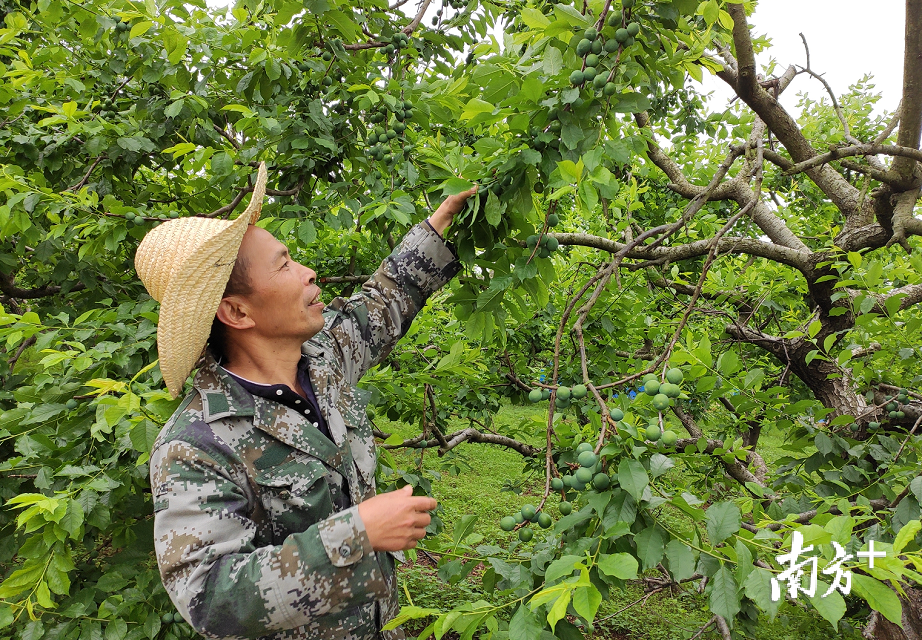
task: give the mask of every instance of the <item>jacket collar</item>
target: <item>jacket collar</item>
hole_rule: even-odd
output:
[[[286,444],[315,457],[332,460],[340,457],[339,447],[314,428],[301,414],[278,403],[251,395],[218,365],[210,353],[194,378],[193,386],[200,392],[203,409],[203,421],[207,423],[227,417],[251,417],[255,427]],[[322,410],[327,418],[329,405],[320,395],[326,390],[314,388]]]

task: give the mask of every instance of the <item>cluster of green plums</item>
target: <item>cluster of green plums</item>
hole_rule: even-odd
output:
[[[391,57],[395,53],[409,46],[410,42],[409,38],[404,32],[398,32],[391,35],[390,43],[383,47],[382,50],[387,57]]]
[[[179,217],[179,212],[173,211],[166,215],[144,217],[133,212],[130,211],[125,214],[126,224],[127,228],[132,228],[136,226],[143,226],[147,221],[162,222],[171,219],[175,219]]]
[[[392,110],[383,102],[378,110],[369,117],[370,122],[375,125],[369,132],[367,139],[367,155],[375,161],[383,161],[389,165],[395,163],[395,157],[391,152],[390,145],[392,141],[402,137],[407,128],[406,121],[412,118],[414,114],[412,103],[407,100],[403,101],[397,100]]]
[[[616,10],[609,13],[606,24],[601,33],[592,26],[583,32],[583,37],[575,44],[575,53],[582,59],[581,68],[573,71],[569,78],[571,84],[578,87],[590,83],[594,89],[600,91],[606,96],[613,96],[617,91],[617,85],[611,80],[616,62],[609,64],[604,59],[607,54],[612,54],[630,46],[634,43],[634,38],[640,33],[640,24],[630,20],[634,0],[622,0],[622,11]]]
[[[184,620],[178,612],[167,612],[161,615],[161,623],[166,630],[165,640],[172,640],[182,638],[186,638],[197,637],[191,626]]]
[[[900,407],[901,404],[906,404],[909,400],[909,393],[907,389],[900,389],[896,396],[888,395],[885,396],[886,405],[883,407],[887,413],[887,417],[891,420],[899,420],[905,418],[905,413]],[[872,421],[868,423],[869,430],[874,430],[880,428],[880,422]],[[859,423],[851,423],[850,428],[853,432],[857,432],[860,428]],[[874,395],[873,391],[869,391],[866,396],[868,402],[874,402]]]
[[[556,391],[555,408],[560,409],[565,409],[569,407],[572,400],[578,400],[586,397],[588,393],[587,387],[582,384],[577,384],[571,388],[567,386],[559,386]],[[546,400],[550,397],[550,389],[535,388],[529,392],[528,397],[531,402],[535,403]]]
[[[552,518],[547,514],[538,510],[534,505],[526,504],[519,511],[512,515],[503,517],[500,521],[500,526],[503,531],[513,531],[516,526],[525,522],[538,524],[541,528],[546,529],[550,527],[553,523]],[[526,526],[519,529],[518,536],[522,542],[528,542],[532,539],[534,534],[533,530]]]
[[[659,378],[654,374],[647,374],[643,379],[643,386],[645,395],[652,396],[651,406],[658,411],[666,410],[670,405],[670,400],[678,397],[682,394],[681,384],[684,378],[682,371],[676,367],[667,371],[664,382],[660,382]]]
[[[538,248],[536,255],[540,258],[547,258],[559,248],[559,241],[554,237],[549,236],[545,234],[532,234],[526,240],[526,246],[530,249]],[[547,228],[552,228],[557,226],[560,222],[559,215],[552,213],[547,216]]]

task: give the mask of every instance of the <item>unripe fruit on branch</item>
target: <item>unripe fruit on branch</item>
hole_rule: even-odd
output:
[[[590,468],[594,467],[598,460],[597,456],[591,451],[585,451],[580,453],[578,457],[578,461],[581,467]]]

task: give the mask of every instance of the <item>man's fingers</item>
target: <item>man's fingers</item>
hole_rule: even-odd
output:
[[[422,496],[413,498],[410,504],[411,508],[416,511],[425,512],[433,510],[437,507],[438,504],[436,500],[425,496]]]
[[[431,522],[431,516],[425,512],[421,512],[417,514],[414,520],[413,525],[418,528],[420,527],[423,528],[427,527]]]

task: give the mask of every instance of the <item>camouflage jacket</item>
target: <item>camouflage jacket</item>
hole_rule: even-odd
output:
[[[455,275],[460,268],[450,249],[426,224],[415,226],[356,296],[334,299],[327,307],[325,328],[301,347],[309,359],[310,378],[333,440],[328,439],[299,413],[279,403],[249,394],[210,358],[198,372],[192,389],[159,435],[151,457],[150,469],[155,515],[155,548],[164,586],[180,613],[200,633],[209,638],[344,639],[403,638],[402,630],[380,632],[381,626],[397,613],[394,558],[389,554],[373,552],[356,506],[375,494],[376,453],[371,427],[366,416],[367,393],[355,386],[363,374],[387,355],[429,297]],[[340,511],[334,505],[353,505]]]

